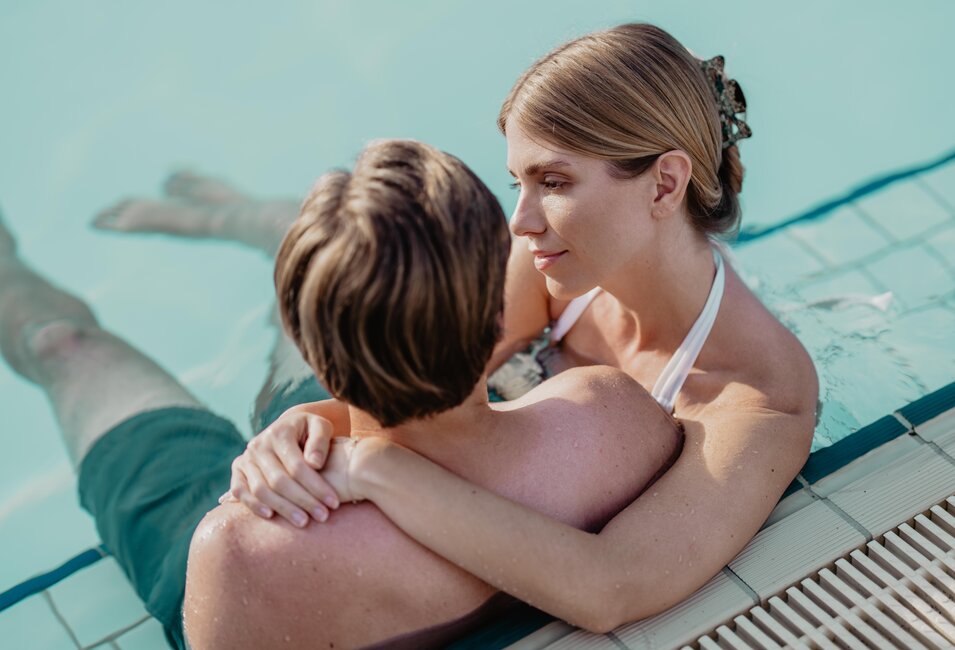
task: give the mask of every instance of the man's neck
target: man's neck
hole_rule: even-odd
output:
[[[475,426],[492,413],[488,400],[486,385],[486,377],[482,376],[469,396],[459,405],[430,417],[412,419],[397,426],[388,428],[384,427],[370,414],[352,405],[348,405],[352,437],[381,436],[414,450],[425,451],[435,444],[451,439],[460,440],[468,434],[479,431]]]

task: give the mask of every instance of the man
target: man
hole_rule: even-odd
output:
[[[639,385],[617,369],[594,367],[569,369],[513,402],[489,405],[484,373],[500,335],[504,276],[511,240],[497,199],[463,163],[428,146],[413,141],[381,141],[366,148],[352,173],[336,172],[320,178],[278,251],[275,277],[281,315],[286,330],[329,391],[347,405],[352,438],[386,437],[414,450],[467,479],[580,528],[595,531],[633,499],[678,452],[682,440],[677,426]],[[442,644],[459,634],[493,603],[494,589],[407,538],[371,504],[343,505],[325,524],[299,529],[284,521],[259,519],[237,504],[225,504],[208,513],[192,537],[183,614],[186,633],[194,649],[355,647],[381,643],[419,647]]]

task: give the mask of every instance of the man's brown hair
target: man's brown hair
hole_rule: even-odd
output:
[[[337,170],[320,177],[302,206],[301,213],[286,235],[276,257],[275,279],[279,308],[285,329],[331,394],[367,412],[387,427],[456,407],[474,390],[500,334],[504,277],[511,242],[505,218],[497,199],[469,168],[456,157],[412,140],[384,140],[371,143],[360,155],[352,173]]]

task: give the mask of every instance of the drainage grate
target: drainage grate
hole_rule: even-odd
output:
[[[864,650],[871,648],[935,649],[955,647],[955,495],[837,561],[779,595],[722,625],[683,649],[818,648],[848,648]]]

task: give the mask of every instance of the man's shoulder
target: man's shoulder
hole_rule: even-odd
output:
[[[620,369],[604,365],[594,365],[570,368],[556,375],[538,386],[529,395],[531,403],[557,397],[568,400],[572,406],[589,405],[602,405],[609,406],[617,404],[629,408],[637,407],[642,404],[656,404],[651,395],[635,380]]]
[[[371,503],[342,505],[324,524],[312,522],[302,530],[281,519],[261,519],[239,504],[225,504],[209,512],[195,531],[190,549],[184,618],[191,637],[195,632],[217,640],[215,647],[269,647],[282,641],[272,637],[277,629],[293,631],[290,636],[315,642],[320,636],[341,646],[360,645],[432,624],[447,609],[447,620],[461,614],[462,601],[473,608],[490,594],[482,592],[483,584],[435,556],[402,533]],[[433,595],[440,602],[426,615],[415,600]],[[363,620],[361,630],[338,623]],[[370,612],[385,612],[371,620]],[[480,594],[467,589],[476,585]]]
[[[593,427],[614,431],[625,437],[636,431],[646,433],[655,432],[668,436],[679,428],[672,417],[664,411],[648,391],[629,375],[617,368],[601,365],[594,365],[571,368],[549,379],[524,396],[528,400],[523,406],[534,412],[546,411],[548,421],[558,422],[563,426],[567,425]]]

